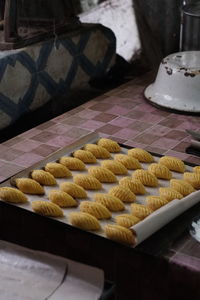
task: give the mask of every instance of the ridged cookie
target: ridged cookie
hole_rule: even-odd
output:
[[[89,174],[93,176],[99,180],[100,182],[107,183],[113,183],[117,182],[117,178],[116,178],[115,174],[114,174],[109,170],[105,168],[97,166],[93,166],[95,167],[90,167],[88,170]]]
[[[121,211],[125,209],[125,207],[122,201],[118,198],[114,196],[107,194],[102,193],[98,193],[94,195],[94,200],[98,203],[102,204],[103,205],[111,211],[114,212]]]
[[[129,214],[121,214],[123,215],[119,215],[115,217],[115,220],[117,224],[124,227],[129,228],[141,221],[140,219],[133,215]]]
[[[121,185],[113,187],[109,190],[108,194],[112,195],[118,198],[123,202],[125,202],[130,203],[135,201],[136,199],[136,197],[134,193],[128,188]]]
[[[94,163],[98,162],[97,161],[96,157],[89,151],[80,149],[81,150],[76,150],[73,154],[74,157],[79,159],[85,163],[90,163],[88,164]]]
[[[62,182],[60,185],[60,189],[75,198],[87,198],[87,194],[85,190],[80,186],[74,183],[70,182]]]
[[[98,145],[94,144],[87,144],[84,146],[84,150],[86,150],[90,152],[97,158],[102,159],[106,159],[111,157],[110,152],[104,148]]]
[[[196,189],[200,189],[200,173],[185,172],[183,175],[183,179],[189,183]]]
[[[103,205],[99,203],[91,201],[82,201],[79,207],[82,212],[84,212],[88,213],[92,215],[98,219],[107,219],[111,218],[111,214],[109,210]]]
[[[63,212],[61,208],[57,205],[51,202],[47,201],[44,201],[38,200],[36,201],[32,201],[31,205],[34,212],[35,212],[43,216],[56,217],[63,217]]]
[[[71,177],[72,175],[69,169],[65,166],[59,163],[54,162],[50,162],[45,165],[45,171],[49,172],[50,173],[56,178],[60,178]]]
[[[127,228],[123,227],[119,225],[113,225],[109,224],[105,226],[104,229],[106,236],[110,239],[117,242],[129,245],[134,245],[135,243],[135,236],[131,230]]]
[[[102,147],[109,151],[109,152],[116,153],[121,151],[121,147],[120,146],[116,141],[109,139],[105,138],[101,138],[98,142],[97,144]]]
[[[130,177],[125,177],[119,180],[119,185],[122,186],[129,188],[134,194],[140,194],[142,195],[146,193],[146,190],[144,186],[140,180],[134,179]]]
[[[36,181],[32,179],[28,178],[16,178],[15,181],[15,183],[18,189],[24,193],[27,194],[34,194],[43,195],[45,192],[43,187]]]
[[[72,196],[65,192],[60,190],[51,190],[48,195],[48,199],[53,203],[57,204],[59,206],[64,208],[71,207],[75,207],[79,204],[77,202]]]
[[[1,187],[0,190],[0,199],[1,199],[7,202],[14,203],[26,203],[28,200],[27,196],[22,192],[19,190],[15,188],[9,187]]]
[[[116,175],[126,175],[128,172],[127,168],[124,165],[117,161],[113,160],[105,160],[101,162],[101,166],[109,170],[115,174]]]
[[[135,158],[125,154],[117,154],[114,156],[114,160],[118,161],[122,164],[128,169],[132,170],[137,169],[141,169],[142,167],[138,159]]]
[[[156,176],[149,172],[150,171],[145,170],[141,169],[143,170],[135,170],[133,174],[132,173],[132,178],[135,179],[139,180],[141,181],[143,185],[151,187],[157,187],[158,185],[158,180]]]
[[[99,221],[93,216],[87,213],[83,212],[73,212],[69,214],[69,219],[71,224],[75,226],[84,230],[95,231],[99,230],[101,228],[100,225]]]
[[[102,188],[102,184],[101,183],[98,179],[91,175],[85,174],[77,174],[79,175],[75,175],[73,181],[74,179],[74,183],[82,187],[87,190],[100,190]]]
[[[167,204],[169,202],[162,196],[147,196],[146,199],[146,203],[147,207],[148,207],[153,210],[156,210],[163,206]]]
[[[33,179],[42,185],[51,186],[56,185],[57,183],[55,177],[50,173],[46,171],[42,170],[33,170],[30,175],[31,175],[32,179]]]
[[[175,199],[182,199],[183,197],[183,195],[181,193],[174,189],[169,187],[162,187],[160,188],[159,189],[159,195],[164,197],[167,201],[171,201]]]
[[[153,156],[148,152],[146,150],[139,148],[133,148],[128,150],[128,155],[129,155],[139,160],[140,162],[149,163],[153,162],[154,160]]]
[[[164,165],[157,163],[152,163],[152,164],[148,166],[148,171],[153,174],[158,178],[162,179],[169,180],[172,178],[172,174],[170,170]]]
[[[84,162],[79,159],[74,157],[70,157],[64,156],[62,157],[61,157],[59,161],[62,165],[66,166],[69,170],[77,170],[81,171],[86,169],[84,168],[86,168]]]
[[[171,179],[170,182],[170,187],[174,189],[180,193],[184,196],[186,196],[195,191],[195,190],[191,184],[184,180],[178,179]]]
[[[164,165],[170,170],[175,171],[181,173],[183,173],[185,170],[185,166],[184,162],[180,159],[172,156],[164,156],[159,159],[159,163]]]
[[[200,173],[200,166],[195,166],[194,168],[193,166],[193,171],[196,173]]]
[[[139,218],[139,219],[143,219],[145,218],[153,212],[154,211],[150,209],[150,208],[146,206],[141,204],[140,204],[135,203],[131,204],[131,211],[132,215],[133,215]]]

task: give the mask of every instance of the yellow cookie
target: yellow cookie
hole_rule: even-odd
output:
[[[129,155],[139,160],[140,162],[149,163],[153,162],[154,160],[153,156],[148,152],[146,150],[139,148],[132,148],[134,149],[129,149],[128,151],[128,155]]]
[[[82,149],[75,151],[73,154],[74,157],[79,159],[85,163],[95,163],[97,162],[96,158],[91,152],[84,150],[80,150]]]
[[[78,204],[76,200],[71,196],[67,193],[63,191],[57,190],[51,190],[48,195],[48,199],[53,203],[57,204],[59,206],[64,208],[71,207],[76,207]]]
[[[182,199],[183,197],[183,195],[179,192],[172,188],[166,187],[161,187],[160,189],[159,187],[159,192],[160,196],[163,196],[167,201],[171,201],[175,199]]]
[[[135,216],[128,214],[121,214],[123,215],[119,215],[115,217],[115,220],[117,224],[124,227],[129,228],[141,221],[140,219]]]
[[[28,200],[27,196],[22,192],[19,190],[15,188],[9,187],[1,187],[0,190],[0,199],[1,199],[7,202],[16,203],[26,203]]]
[[[196,173],[200,173],[200,166],[195,166],[193,169],[194,172]]]
[[[121,211],[125,209],[124,205],[122,201],[116,197],[108,194],[98,193],[94,195],[94,198],[96,202],[101,204],[108,208],[109,210],[114,212],[115,211]]]
[[[109,210],[103,205],[99,203],[90,201],[82,201],[79,207],[82,212],[84,212],[88,213],[92,215],[98,219],[107,219],[111,218],[111,214]]]
[[[74,176],[74,183],[75,183],[87,190],[98,190],[102,188],[102,185],[100,181],[96,178],[90,175],[85,175],[79,174]]]
[[[136,196],[135,195],[129,188],[122,186],[116,186],[114,187],[109,190],[109,194],[114,196],[118,198],[123,202],[125,202],[130,203],[135,201],[136,200]]]
[[[169,180],[172,178],[172,174],[170,170],[164,165],[157,163],[151,163],[153,164],[149,165],[148,170],[150,173],[154,174],[157,178]]]
[[[113,183],[117,182],[117,178],[116,178],[115,174],[114,174],[109,170],[105,168],[97,166],[93,166],[95,167],[90,167],[88,170],[89,174],[93,176],[99,180],[101,182],[109,183]]]
[[[169,202],[162,196],[149,196],[147,197],[146,198],[146,203],[147,207],[148,207],[152,210],[156,210],[163,206],[167,204]]]
[[[169,156],[164,156],[159,159],[159,163],[165,165],[169,170],[176,171],[176,172],[183,173],[185,170],[185,166],[184,162],[180,159],[175,157]]]
[[[100,225],[99,221],[93,216],[87,213],[83,212],[71,212],[69,216],[70,223],[75,226],[84,230],[88,230],[93,231],[99,230],[101,228]]]
[[[109,224],[105,226],[104,229],[106,236],[110,239],[117,242],[129,245],[133,245],[136,243],[135,238],[135,236],[131,230],[127,228],[123,227],[119,225],[113,225]]]
[[[101,162],[101,166],[109,170],[115,174],[116,175],[125,175],[129,172],[128,171],[124,165],[117,161],[111,160],[105,160]]]
[[[33,202],[31,203],[33,211],[43,216],[56,217],[63,217],[63,212],[61,208],[57,205],[51,202],[47,201],[44,201],[39,200],[35,201],[31,201]]]
[[[131,177],[125,177],[119,180],[119,185],[122,186],[129,188],[134,194],[140,194],[142,195],[146,193],[145,187],[144,186],[141,181],[136,179],[132,179]]]
[[[174,189],[180,193],[184,196],[186,196],[195,191],[195,190],[191,184],[184,180],[178,179],[171,179],[170,182],[170,187]]]
[[[131,170],[132,169],[141,169],[142,167],[138,159],[135,158],[125,154],[117,154],[114,156],[114,160],[118,161],[126,167],[126,168]]]
[[[183,179],[189,183],[196,189],[200,189],[200,173],[185,172],[183,176]]]
[[[43,185],[52,186],[52,185],[56,185],[57,183],[55,177],[50,173],[46,171],[42,170],[33,170],[31,173],[31,175],[32,179],[33,179],[39,183]]]
[[[153,187],[157,187],[158,185],[158,180],[156,176],[149,172],[150,171],[145,170],[141,169],[143,170],[138,170],[134,171],[133,175],[132,173],[132,178],[135,179],[137,179],[141,181],[143,185]]]
[[[134,203],[132,204],[131,205],[131,211],[132,215],[133,215],[139,218],[139,219],[143,219],[145,218],[153,212],[153,210],[146,206],[141,204]]]
[[[32,179],[28,178],[16,178],[15,181],[16,185],[20,191],[21,191],[27,194],[36,194],[41,195],[39,194],[44,194],[45,192],[42,186],[36,181]]]
[[[85,170],[85,164],[79,159],[74,157],[70,157],[64,156],[60,158],[59,162],[63,165],[67,167],[68,169],[73,170],[78,170],[80,171]]]
[[[62,182],[60,185],[60,189],[75,198],[87,198],[87,194],[85,190],[80,186],[74,183],[70,182]]]
[[[105,138],[101,138],[98,142],[97,144],[102,147],[106,149],[110,152],[114,152],[114,153],[122,151],[121,150],[121,148],[117,142],[110,139]]]
[[[51,162],[47,163],[45,167],[45,171],[49,172],[50,173],[56,178],[58,178],[71,177],[72,175],[69,169],[65,166],[59,163],[54,162]]]
[[[104,148],[98,145],[94,144],[87,144],[84,146],[84,150],[86,150],[90,152],[97,158],[102,159],[106,159],[111,157],[110,152]]]

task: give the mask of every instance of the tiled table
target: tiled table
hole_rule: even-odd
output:
[[[149,76],[144,76],[135,80],[131,81],[64,114],[38,126],[0,145],[0,182],[23,169],[41,160],[48,155],[93,131],[97,131],[102,137],[109,137],[127,145],[140,147],[156,153],[173,155],[192,163],[200,164],[200,158],[185,153],[185,148],[190,145],[190,138],[184,129],[200,129],[199,117],[172,113],[155,108],[145,101],[143,94],[143,90],[150,81]],[[133,249],[126,250],[126,256],[120,255],[124,249],[111,246],[101,249],[102,256],[108,267],[107,270],[110,277],[119,283],[120,289],[117,288],[119,300],[130,299],[133,282],[138,288],[133,294],[137,299],[146,299],[147,292],[150,299],[184,299],[192,293],[193,300],[200,299],[199,283],[200,279],[200,245],[188,235],[187,225],[195,215],[200,213],[199,205],[173,221],[136,248],[133,255]],[[80,240],[92,249],[91,257],[97,266],[101,266],[102,260],[94,255],[99,246],[98,242],[86,241],[80,236]],[[68,244],[74,243],[74,236],[67,237]],[[81,253],[87,260],[88,254],[84,249]],[[58,230],[57,234],[62,242],[64,237]],[[117,271],[116,262],[121,270]],[[37,232],[41,231],[38,224]],[[112,270],[116,271],[113,276]],[[131,271],[132,277],[128,276]]]

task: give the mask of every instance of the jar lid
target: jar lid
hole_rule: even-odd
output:
[[[200,0],[198,3],[190,4],[184,6],[183,8],[183,12],[188,15],[195,17],[200,17]]]

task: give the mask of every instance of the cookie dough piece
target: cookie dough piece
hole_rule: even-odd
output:
[[[118,161],[122,164],[128,169],[131,170],[138,169],[142,169],[142,167],[138,159],[135,158],[125,154],[117,154],[114,156],[114,160]]]
[[[133,215],[129,214],[121,214],[123,215],[119,215],[115,217],[115,220],[117,224],[124,227],[129,228],[141,221],[140,219]]]
[[[51,202],[48,201],[44,201],[39,200],[35,201],[32,201],[31,205],[34,212],[35,212],[43,216],[54,217],[63,217],[63,212],[61,208],[57,205]]]
[[[24,193],[27,194],[34,194],[43,195],[45,192],[43,187],[36,181],[32,179],[28,178],[16,178],[15,181],[15,183],[18,189]]]
[[[46,171],[42,170],[33,170],[31,173],[31,175],[32,179],[33,179],[42,185],[51,186],[56,185],[57,183],[55,177],[50,173]]]
[[[167,204],[168,202],[164,197],[160,196],[147,196],[146,199],[146,203],[147,207],[148,207],[152,210],[156,210],[163,206]]]
[[[170,182],[170,187],[174,189],[184,196],[186,196],[190,194],[195,191],[195,190],[191,184],[184,180],[178,179],[171,179]]]
[[[133,175],[132,173],[132,178],[135,179],[139,180],[141,181],[143,185],[151,187],[157,187],[158,185],[158,181],[157,177],[153,174],[146,170],[145,170],[141,169],[143,170],[138,170],[134,171]]]
[[[169,180],[172,178],[172,172],[164,165],[157,163],[152,163],[150,166],[149,164],[148,171],[153,174],[158,178],[162,179]]]
[[[50,162],[45,165],[45,171],[49,172],[50,173],[56,178],[60,178],[71,177],[72,175],[69,169],[65,166],[59,163],[54,162]]]
[[[183,197],[183,195],[179,192],[172,188],[168,187],[162,187],[160,188],[159,189],[159,195],[165,198],[168,202],[173,200],[176,199],[182,199]]]
[[[136,197],[134,193],[128,188],[121,185],[113,187],[109,190],[109,194],[114,196],[118,198],[123,202],[130,203],[135,201],[136,199]]]
[[[24,203],[28,202],[28,198],[27,197],[24,193],[19,190],[15,188],[9,187],[1,187],[0,190],[0,199],[1,199],[7,202],[14,203]]]
[[[102,185],[100,181],[96,178],[90,175],[86,174],[79,174],[74,176],[74,183],[82,187],[87,190],[100,190],[102,187]]]
[[[172,156],[164,156],[159,159],[159,163],[164,165],[170,170],[175,171],[180,173],[184,173],[185,171],[185,166],[184,162],[180,159]]]
[[[108,238],[114,241],[128,245],[132,246],[133,245],[137,242],[135,240],[135,236],[134,234],[130,229],[123,227],[119,225],[113,225],[109,224],[104,227],[104,229],[105,233]]]
[[[130,156],[135,158],[139,160],[140,162],[149,163],[153,162],[154,160],[153,156],[148,152],[146,150],[139,148],[133,148],[128,150],[128,155],[130,155]]]
[[[143,219],[150,215],[153,211],[153,210],[146,206],[141,204],[134,203],[132,204],[131,205],[131,211],[132,215],[133,215],[139,218],[139,219]]]
[[[200,173],[185,172],[183,175],[183,179],[189,183],[196,189],[200,189]]]
[[[92,215],[98,219],[107,219],[111,218],[111,214],[109,210],[103,205],[99,203],[91,201],[82,201],[79,207],[82,212],[84,212],[88,213]]]
[[[93,176],[99,180],[100,182],[105,183],[113,183],[117,182],[117,178],[116,178],[115,174],[114,174],[109,170],[105,168],[97,166],[93,166],[95,167],[90,167],[88,170],[89,174]]]
[[[100,225],[99,221],[95,217],[90,214],[83,212],[73,212],[69,214],[69,219],[71,224],[75,226],[84,230],[92,231],[96,231],[100,229],[101,228]]]
[[[76,150],[73,154],[74,157],[79,159],[85,163],[90,163],[88,164],[96,163],[97,161],[96,157],[89,151],[80,149],[81,150]]]
[[[117,161],[113,160],[105,160],[101,162],[101,166],[109,170],[115,174],[116,175],[126,175],[128,172],[127,168],[124,165]]]
[[[76,207],[78,204],[76,200],[71,196],[67,193],[63,191],[59,190],[51,190],[48,195],[48,198],[51,202],[56,204],[60,207],[66,208],[69,207]]]
[[[140,180],[131,178],[132,177],[125,177],[119,180],[119,185],[122,186],[123,186],[130,189],[134,194],[140,194],[142,195],[146,193],[146,190],[144,186]]]
[[[79,159],[74,157],[70,157],[64,156],[62,157],[61,157],[59,161],[62,165],[66,166],[69,170],[77,170],[82,171],[86,169],[85,164]]]
[[[116,141],[109,139],[105,138],[101,138],[98,142],[97,144],[102,147],[109,151],[109,152],[116,153],[121,151],[121,147],[120,146]]]
[[[87,144],[84,146],[84,150],[86,150],[90,152],[97,158],[102,159],[106,159],[111,157],[110,152],[104,148],[98,145],[94,144]]]
[[[85,190],[80,186],[74,183],[70,182],[62,182],[60,185],[60,189],[75,198],[87,198],[87,194]]]
[[[98,203],[102,204],[103,205],[108,209],[113,212],[121,211],[125,209],[125,207],[122,201],[118,198],[114,196],[107,194],[102,193],[98,193],[94,195],[94,200]]]

